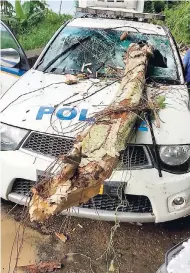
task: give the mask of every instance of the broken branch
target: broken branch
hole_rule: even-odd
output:
[[[54,269],[60,269],[61,267],[61,263],[55,262],[41,262],[37,264],[28,265],[24,266],[17,266],[17,269],[24,271],[26,271],[30,273],[43,273],[52,272],[56,270]]]

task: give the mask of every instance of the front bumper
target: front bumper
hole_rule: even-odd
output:
[[[64,211],[63,210],[61,214],[65,215],[69,214],[70,216],[74,216],[96,220],[113,221],[117,220],[121,222],[144,222],[142,223],[149,222],[154,222],[155,218],[153,214],[149,213],[129,213],[117,212],[117,213],[109,211],[92,209],[81,208],[77,207],[74,207],[70,209]],[[29,197],[23,196],[19,194],[15,193],[11,193],[8,195],[8,199],[13,202],[22,205],[28,205],[30,200]]]
[[[130,195],[144,196],[148,197],[152,205],[153,213],[121,212],[117,212],[117,216],[114,211],[80,208],[72,208],[69,213],[75,216],[85,217],[93,219],[99,219],[109,221],[115,221],[116,218],[123,222],[163,222],[172,220],[186,216],[190,214],[190,173],[180,175],[170,174],[172,173],[162,172],[164,177],[160,178],[156,169],[152,168],[152,169],[117,171],[113,172],[110,182],[124,182],[128,185],[125,188],[125,194]],[[45,171],[46,169],[52,161],[51,159],[21,149],[17,151],[8,151],[0,153],[1,179],[1,197],[23,205],[27,203],[24,195],[15,195],[16,193],[12,191],[14,181],[19,178],[27,180],[36,181],[37,179],[37,170]],[[179,208],[172,207],[172,199],[180,195],[183,195],[185,199],[185,204]],[[62,213],[65,214],[69,212],[65,211]]]

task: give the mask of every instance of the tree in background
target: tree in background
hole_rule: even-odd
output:
[[[165,15],[166,19],[164,23],[162,22],[155,22],[157,23],[164,24],[168,26],[175,38],[178,43],[185,45],[190,45],[190,2],[189,0],[183,1],[159,1],[153,0],[155,1],[145,1],[145,6],[144,11],[150,13],[158,13],[162,12]]]
[[[156,1],[158,0],[154,0],[150,1],[145,1],[144,8],[144,12],[151,13],[158,13],[162,12],[166,9],[174,8],[175,7],[184,2],[188,2],[190,0],[182,1],[174,1],[162,0]]]
[[[151,13],[159,13],[163,11],[164,11],[167,1],[162,0],[160,1],[152,0],[154,1],[145,1],[144,10],[144,12]]]
[[[79,0],[75,0],[75,8],[78,8],[79,6]]]
[[[160,13],[160,12],[164,11],[166,3],[168,2],[166,1],[153,1],[154,5],[154,10],[156,13]]]
[[[144,12],[147,13],[152,13],[154,10],[153,1],[145,1],[144,6]]]
[[[42,0],[43,1],[27,1],[22,4],[20,0],[15,0],[15,5],[14,9],[12,5],[11,5],[13,9],[11,14],[9,13],[4,13],[2,16],[2,20],[6,22],[15,33],[19,33],[22,32],[28,27],[35,25],[44,19],[45,14],[47,7],[46,1]],[[7,0],[2,2],[8,2],[6,5],[10,4]]]
[[[164,12],[165,16],[166,16],[166,20],[165,22],[170,29],[172,33],[179,44],[180,43],[186,45],[190,45],[190,2],[188,1],[177,1],[179,2],[171,7],[173,8],[166,8]]]
[[[20,0],[16,0],[15,7],[8,1],[0,0],[1,15],[1,19],[7,23],[14,33],[17,34],[21,43],[25,49],[31,49],[43,46],[45,45],[54,33],[66,20],[71,19],[71,15],[60,14],[60,15],[48,9],[47,1],[26,1],[21,4]],[[158,1],[155,0],[151,1],[145,1],[145,12],[156,13],[162,12],[166,17],[165,24],[169,27],[171,31],[178,43],[185,45],[190,45],[190,3],[188,0],[184,1]],[[78,7],[78,0],[74,0],[75,2],[75,7]]]
[[[8,1],[6,0],[5,1],[1,0],[0,3],[1,11],[1,15],[3,15],[12,16],[14,9],[13,5]]]
[[[15,6],[16,18],[23,26],[30,25],[30,26],[35,24],[42,20],[45,14],[46,7],[47,5],[45,1],[26,1],[22,5],[20,0],[15,0]]]

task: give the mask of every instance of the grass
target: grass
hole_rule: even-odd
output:
[[[181,3],[172,8],[168,9],[166,8],[164,12],[165,16],[166,17],[165,22],[157,20],[156,19],[153,23],[162,25],[166,25],[170,30],[174,37],[177,42],[178,43],[184,45],[190,45],[190,2],[188,1],[181,1]]]
[[[49,12],[43,21],[37,24],[37,25],[25,30],[23,34],[17,35],[17,37],[24,50],[28,50],[33,49],[44,47],[53,35],[62,24],[73,17],[69,16],[71,15],[59,15],[52,12]]]
[[[178,42],[183,44],[190,45],[190,2],[188,1],[181,1],[181,3],[179,5],[172,9],[167,9],[165,10],[166,22],[167,25],[170,29],[175,38]]]

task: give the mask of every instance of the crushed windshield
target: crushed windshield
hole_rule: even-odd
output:
[[[155,53],[153,58],[150,63],[148,71],[148,77],[155,79],[172,80],[178,80],[178,75],[176,65],[170,43],[167,37],[165,36],[149,34],[145,34],[138,32],[129,32],[126,39],[122,41],[120,38],[124,31],[119,29],[95,29],[87,28],[66,26],[59,34],[53,42],[38,66],[37,69],[41,71],[59,74],[84,72],[92,74],[98,72],[106,75],[107,68],[111,67],[114,68],[124,68],[125,66],[123,58],[125,52],[131,43],[146,42],[154,47]]]

